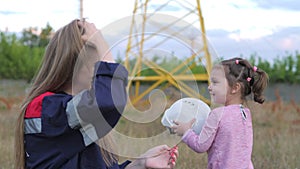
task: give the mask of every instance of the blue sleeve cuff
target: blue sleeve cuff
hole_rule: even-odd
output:
[[[118,63],[114,63],[104,62],[100,61],[95,64],[95,73],[96,77],[98,75],[107,76],[111,76],[115,78],[119,78],[125,80],[126,80],[128,76],[128,72],[126,68],[122,65]]]
[[[121,164],[119,164],[119,168],[122,169],[126,169],[124,168],[132,162],[128,160],[126,161]]]

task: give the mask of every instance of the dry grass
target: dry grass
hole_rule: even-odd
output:
[[[262,107],[262,109],[258,106],[254,108],[253,120],[254,130],[254,143],[253,158],[253,162],[257,168],[292,169],[300,168],[300,159],[299,161],[300,153],[300,113],[298,107],[293,106],[291,103],[285,103],[274,102],[272,103],[268,103]]]
[[[248,105],[252,108],[254,132],[253,162],[256,169],[293,169],[300,168],[300,117],[299,106],[293,102],[289,103],[285,103],[280,100],[276,102],[270,102],[263,105],[252,104]],[[13,145],[15,121],[18,113],[18,103],[16,102],[9,111],[4,105],[0,103],[0,169],[11,169],[13,165]],[[122,119],[117,127],[117,131],[129,133],[132,137],[148,137],[156,134],[165,129],[160,125],[160,120],[155,120],[152,125],[142,124],[133,124],[123,119]],[[189,149],[187,146],[181,143],[179,146],[180,158],[178,159],[176,168],[181,169],[201,169],[206,168],[207,160],[206,154],[198,154]],[[131,147],[127,145],[120,145],[120,147]],[[121,158],[122,161],[125,158]]]
[[[1,153],[0,162],[0,169],[11,169],[13,165],[13,160],[14,140],[14,129],[16,118],[16,112],[13,112],[13,110],[9,111],[4,111],[2,110],[0,114],[0,155]]]

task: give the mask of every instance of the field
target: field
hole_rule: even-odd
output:
[[[252,108],[253,123],[254,129],[254,144],[252,160],[255,168],[258,169],[300,169],[300,106],[293,101],[283,102],[279,96],[276,101],[268,102],[262,105],[258,105],[253,103],[249,103],[250,108]],[[9,84],[5,85],[1,84],[0,93],[0,98],[9,102],[9,109],[3,100],[0,104],[0,169],[9,169],[13,168],[14,132],[15,123],[20,102],[24,93],[24,83],[17,83],[20,85],[13,85]],[[179,147],[180,156],[177,162],[176,169],[201,169],[206,168],[207,159],[205,154],[198,154],[190,150],[188,147],[181,143]],[[122,129],[136,137],[142,137],[160,132],[162,129],[157,119],[157,127],[150,128],[142,125],[133,127],[124,120],[122,119],[116,129],[122,130]],[[134,134],[136,133],[142,133],[136,130],[143,130],[144,136]],[[121,147],[128,147],[128,145],[118,145]],[[121,156],[120,161],[125,160]]]

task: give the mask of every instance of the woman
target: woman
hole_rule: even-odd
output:
[[[136,168],[140,169],[147,168],[173,168],[178,154],[177,147],[171,149],[165,145],[154,147],[148,151],[138,159],[134,161],[126,161],[122,164],[118,164],[118,156],[110,152],[115,152],[111,137],[109,133],[119,120],[126,104],[127,98],[126,89],[128,72],[123,66],[115,62],[110,52],[107,52],[109,48],[100,31],[96,28],[94,24],[85,21],[74,20],[56,32],[47,47],[40,69],[22,106],[21,113],[18,119],[16,137],[16,168],[64,168],[69,169],[82,168],[86,169],[105,168],[113,169],[124,168],[129,169]],[[94,142],[100,139],[100,146]]]

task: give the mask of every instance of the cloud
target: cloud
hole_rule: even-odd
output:
[[[20,12],[10,11],[6,10],[6,11],[1,10],[0,13],[0,15],[12,15],[21,14],[25,14],[25,12]]]
[[[275,44],[278,49],[290,52],[294,52],[295,50],[300,51],[300,45],[299,47],[300,41],[300,37],[299,33],[300,31],[300,27],[285,27],[287,28],[283,28],[278,31],[274,33],[273,37],[276,37],[277,39],[277,41],[274,41]],[[272,37],[267,37],[270,38]]]
[[[284,1],[276,0],[227,0],[225,1],[213,0],[201,1],[201,7],[207,36],[211,50],[215,50],[216,55],[228,57],[241,55],[248,56],[256,52],[257,53],[271,58],[278,55],[284,55],[286,51],[292,51],[299,50],[300,38],[300,1],[296,0],[288,0]],[[17,0],[7,0],[0,5],[0,20],[1,25],[0,30],[18,31],[28,27],[43,27],[48,23],[56,30],[73,19],[79,17],[79,1],[67,0],[61,1],[57,0],[49,1],[31,0],[30,2]],[[103,29],[111,25],[116,28],[103,30],[106,37],[113,43],[126,38],[129,34],[131,20],[134,4],[134,0],[126,1],[117,1],[118,5],[113,1],[109,1],[105,2],[92,0],[84,0],[84,17],[88,17],[89,21],[94,22],[98,28]],[[162,12],[179,18],[189,12],[187,8],[195,9],[195,5],[190,1],[169,1],[167,6],[162,7]],[[149,12],[161,7],[162,4],[152,3],[148,6]],[[193,31],[189,32],[187,29],[183,31],[189,40]],[[185,18],[186,21],[192,24],[194,20],[193,14],[190,18]],[[124,22],[118,21],[124,17],[128,17],[128,21]],[[163,23],[167,22],[168,18],[161,18]],[[38,7],[32,8],[33,3]],[[181,5],[187,7],[182,10]],[[126,46],[125,40],[122,45]],[[156,29],[151,27],[150,31]]]
[[[179,11],[181,10],[180,7],[173,5],[169,5],[165,6],[163,9],[162,7],[162,11],[166,12],[170,12]],[[161,4],[151,4],[149,8],[153,10],[159,9],[161,6]]]
[[[278,30],[271,35],[266,36],[256,39],[235,39],[231,37],[232,32],[220,29],[210,30],[206,30],[207,37],[211,46],[213,46],[214,53],[218,54],[218,57],[229,58],[234,56],[238,56],[249,57],[254,54],[259,56],[265,59],[270,61],[279,56],[286,56],[287,53],[292,54],[296,51],[300,51],[300,37],[299,33],[300,27],[293,27],[291,28],[282,28]]]
[[[202,10],[205,22],[206,30],[215,30],[222,29],[227,31],[231,33],[230,37],[236,40],[242,40],[240,39],[249,40],[253,40],[271,35],[275,32],[283,28],[290,27],[300,27],[300,10],[288,10],[288,7],[293,8],[288,2],[284,1],[283,3],[286,3],[286,8],[280,8],[280,3],[275,3],[275,0],[268,1],[248,0],[234,1],[230,0],[219,3],[213,0],[211,1],[204,1]],[[268,2],[268,8],[264,8],[259,4],[263,4],[263,2]],[[293,1],[293,5],[299,2]]]
[[[300,1],[298,0],[266,0],[252,0],[253,2],[257,4],[258,7],[268,9],[281,9],[292,10],[299,11],[300,9]]]

